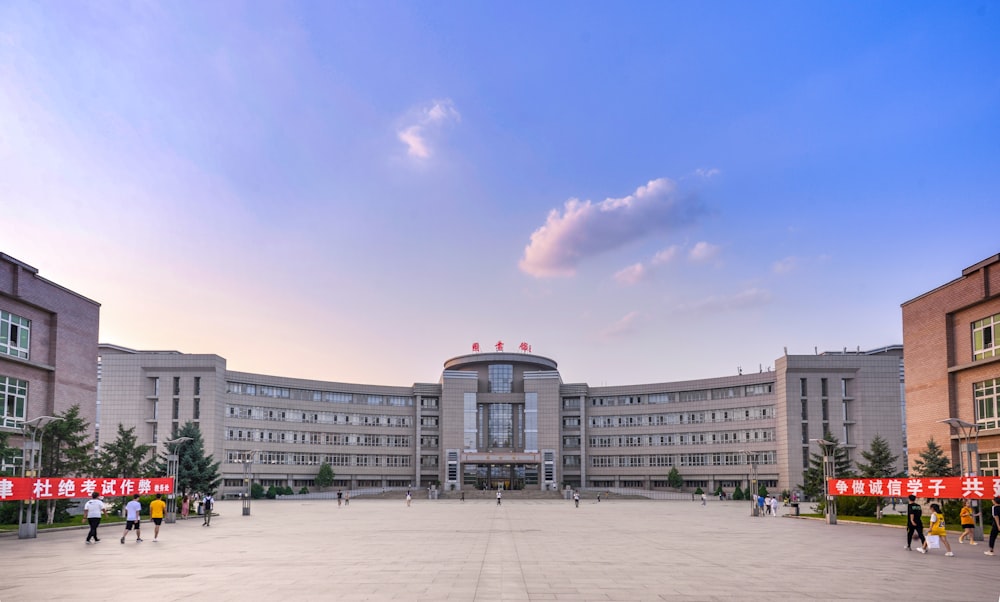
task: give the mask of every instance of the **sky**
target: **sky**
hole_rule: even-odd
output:
[[[902,344],[901,304],[960,276],[962,269],[1000,252],[1000,2],[589,2],[343,1],[321,2],[73,2],[0,0],[0,251],[35,267],[42,276],[101,304],[100,341],[131,348],[219,354],[231,370],[341,382],[407,386],[438,381],[446,359],[502,344],[514,352],[523,344],[558,363],[563,382],[595,386],[668,382],[767,370],[780,355]]]

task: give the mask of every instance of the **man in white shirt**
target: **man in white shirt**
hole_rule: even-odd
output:
[[[211,493],[207,493],[203,499],[204,507],[204,519],[203,526],[210,526],[212,511],[214,507],[214,499]]]
[[[141,504],[139,501],[139,495],[135,494],[132,500],[126,504],[126,526],[120,541],[123,545],[125,542],[125,535],[134,528],[136,533],[136,542],[138,543],[143,541],[140,534],[140,518]]]
[[[101,521],[102,516],[105,511],[105,504],[100,499],[96,491],[91,494],[91,499],[86,502],[84,506],[84,517],[89,522],[90,530],[86,539],[86,543],[90,544],[92,538],[95,544],[100,541],[97,535],[97,529]]]

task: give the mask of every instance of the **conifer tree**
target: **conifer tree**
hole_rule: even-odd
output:
[[[81,417],[79,405],[74,405],[61,414],[55,416],[61,420],[51,421],[38,430],[42,444],[41,465],[41,476],[54,477],[87,476],[93,465],[93,446],[90,436],[90,424]],[[58,504],[64,509],[68,502],[51,499],[47,502],[47,524],[53,524]]]
[[[945,455],[943,450],[935,441],[932,436],[927,443],[927,448],[919,454],[919,458],[914,463],[913,470],[914,476],[921,477],[932,477],[953,476],[955,471],[951,465],[949,458]]]
[[[173,445],[173,450],[178,456],[178,477],[175,489],[177,493],[190,492],[215,493],[222,480],[218,470],[221,463],[214,462],[211,455],[205,455],[203,438],[197,425],[189,421],[180,428],[174,438],[188,437],[192,440]],[[166,455],[161,455],[160,474],[166,474]]]
[[[152,445],[139,444],[135,432],[135,427],[126,429],[119,423],[116,439],[103,445],[97,459],[97,476],[126,478],[147,477],[158,474],[155,458],[150,458],[150,453],[153,449]]]
[[[328,487],[332,486],[335,479],[335,474],[330,464],[326,462],[324,462],[320,465],[318,473],[315,479],[315,484],[321,491]]]

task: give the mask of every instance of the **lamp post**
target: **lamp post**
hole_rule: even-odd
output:
[[[833,476],[835,472],[835,459],[834,455],[837,444],[828,440],[820,439],[810,439],[810,441],[815,442],[820,445],[823,451],[823,456],[824,494],[826,501],[826,511],[827,523],[833,525],[837,523],[836,506],[836,502],[835,497],[829,494],[829,481]]]
[[[947,424],[954,429],[959,438],[960,447],[959,454],[959,467],[962,477],[974,477],[978,475],[978,435],[979,425],[956,418],[948,418],[937,422]],[[979,515],[975,522],[974,535],[974,541],[983,541],[983,531],[979,500],[973,500],[974,515]],[[965,454],[963,454],[961,448],[964,439]],[[971,441],[974,437],[975,442]],[[963,458],[966,453],[967,457]]]
[[[755,517],[759,516],[759,508],[756,502],[756,497],[758,492],[757,481],[756,454],[750,452],[746,450],[739,450],[746,458],[751,470],[748,480],[749,487],[748,492],[748,496],[751,506],[751,516]]]
[[[35,478],[40,476],[42,441],[36,441],[37,432],[43,431],[46,425],[64,418],[49,416],[40,416],[23,423],[22,430],[25,439],[22,463],[22,476]],[[18,539],[37,538],[37,532],[39,505],[38,500],[32,499],[20,501],[18,532]],[[31,430],[31,440],[27,442],[27,427],[33,423],[36,423]]]
[[[167,501],[165,523],[176,523],[176,496],[178,487],[179,465],[179,458],[176,447],[171,447],[193,440],[191,437],[179,437],[177,438],[163,442],[167,447],[167,476],[173,480],[173,491],[167,497]]]
[[[252,467],[254,456],[257,452],[255,451],[248,451],[243,460],[244,490],[242,500],[242,516],[249,516],[251,507]]]

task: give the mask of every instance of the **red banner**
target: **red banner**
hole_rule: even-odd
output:
[[[837,496],[906,497],[913,495],[919,498],[958,499],[991,499],[1000,494],[1000,477],[984,476],[962,477],[885,478],[879,479],[857,479],[849,478],[828,480],[829,495]]]
[[[100,496],[131,496],[135,494],[146,495],[159,493],[164,494],[173,493],[173,478],[65,478],[61,477],[29,478],[0,477],[0,501],[58,499],[89,498],[95,490]]]

